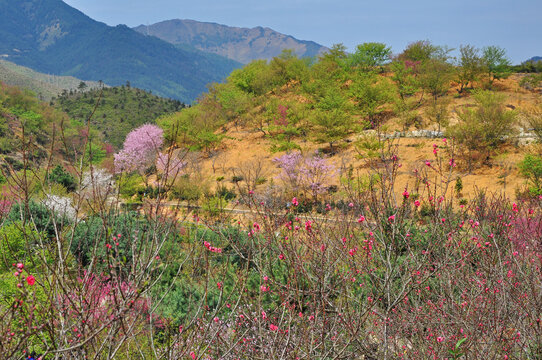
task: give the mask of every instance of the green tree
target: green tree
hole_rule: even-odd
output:
[[[314,111],[311,120],[313,125],[312,134],[315,141],[322,143],[328,143],[333,151],[333,144],[339,140],[344,138],[353,131],[354,124],[350,115],[347,110],[347,101],[337,89],[329,89],[325,97],[319,102]]]
[[[542,194],[542,157],[535,155],[527,154],[524,158],[518,165],[518,167],[521,173],[527,180],[531,182],[532,186],[530,190],[533,195],[538,195]]]
[[[489,86],[492,86],[495,79],[499,80],[507,77],[511,74],[510,61],[506,55],[506,50],[497,46],[489,46],[483,48],[483,54],[482,59],[488,76]]]
[[[364,73],[355,77],[352,84],[349,89],[350,95],[356,102],[358,108],[366,119],[371,123],[372,127],[376,126],[378,115],[384,110],[383,106],[391,100],[392,94],[391,96],[392,88],[387,80],[372,73]]]
[[[471,45],[460,45],[460,57],[457,65],[457,79],[460,85],[459,93],[462,93],[469,84],[473,87],[473,82],[478,79],[483,70],[483,64],[479,49]]]
[[[515,131],[513,126],[516,121],[516,112],[506,109],[504,103],[505,97],[503,94],[491,92],[492,91],[477,91],[474,95],[476,106],[473,108],[466,108],[458,112],[461,122],[449,128],[448,132],[450,136],[456,139],[456,141],[470,151],[477,151],[485,155],[489,158],[493,150],[506,141],[506,137],[512,135]]]
[[[371,42],[361,44],[356,47],[356,52],[350,56],[351,66],[360,66],[364,68],[373,68],[378,67],[382,68],[390,59],[391,55],[391,48],[382,43]]]

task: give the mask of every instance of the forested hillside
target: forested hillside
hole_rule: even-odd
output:
[[[120,148],[127,134],[132,130],[146,123],[154,123],[156,119],[164,115],[174,113],[182,109],[185,105],[177,100],[162,98],[145,91],[131,87],[129,83],[118,87],[87,90],[83,88],[78,91],[65,91],[51,102],[55,107],[69,115],[71,119],[85,125],[90,118],[90,126],[100,133],[103,140],[112,145],[116,149]]]

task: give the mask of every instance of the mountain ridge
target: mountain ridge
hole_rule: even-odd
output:
[[[264,59],[269,60],[278,55],[285,49],[293,49],[296,54],[301,57],[311,57],[316,56],[329,49],[313,41],[300,40],[290,35],[280,33],[268,27],[257,26],[252,28],[236,27],[210,22],[204,22],[188,19],[173,19],[163,21],[150,25],[140,25],[132,29],[144,34],[157,37],[175,45],[188,44],[200,50],[224,56],[244,64],[257,59]]]

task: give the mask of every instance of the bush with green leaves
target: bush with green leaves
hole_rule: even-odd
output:
[[[74,177],[70,173],[66,171],[64,167],[58,164],[48,175],[48,181],[54,183],[60,184],[69,192],[75,191],[76,187],[76,181]]]
[[[542,156],[539,155],[527,154],[524,158],[518,165],[521,175],[527,179],[530,184],[529,191],[532,196],[537,196],[542,195]]]
[[[26,205],[23,203],[17,203],[13,205],[5,220],[5,224],[10,224],[20,222],[29,225],[39,233],[43,233],[50,239],[54,238],[61,232],[64,227],[72,224],[72,219],[66,216],[63,216],[48,208],[43,203],[31,201]]]
[[[505,95],[486,90],[484,91],[478,91],[474,93],[475,106],[465,108],[458,112],[461,122],[447,129],[448,135],[453,138],[470,152],[478,152],[489,158],[494,150],[499,146],[507,141],[508,138],[516,132],[516,112],[507,109],[505,105]]]

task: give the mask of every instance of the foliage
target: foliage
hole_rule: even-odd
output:
[[[506,55],[506,50],[497,46],[488,46],[483,48],[482,53],[482,60],[486,70],[488,76],[489,86],[492,86],[494,80],[504,79],[510,75],[511,71],[510,67],[511,63],[510,62]]]
[[[69,192],[73,192],[76,188],[76,182],[75,178],[60,165],[58,165],[48,174],[48,181],[54,183],[60,184]]]
[[[47,206],[39,202],[31,201],[26,205],[19,203],[14,203],[6,218],[5,224],[10,224],[20,222],[25,226],[29,223],[36,232],[45,234],[50,239],[55,238],[58,234],[57,230],[60,231],[66,226],[72,224],[72,219],[54,211],[49,209]]]
[[[104,140],[111,144],[116,148],[120,148],[126,136],[130,131],[147,123],[152,123],[159,117],[176,112],[182,109],[185,105],[177,100],[162,98],[140,89],[124,86],[95,89],[88,91],[66,91],[52,101],[55,107],[63,111],[76,121],[86,125],[88,121]]]
[[[355,78],[352,85],[350,86],[349,91],[352,97],[357,103],[357,105],[362,114],[367,120],[372,128],[376,128],[378,116],[384,109],[384,105],[391,101],[393,88],[386,80],[380,78],[374,74],[370,73],[365,74],[362,74]]]
[[[323,98],[320,99],[310,119],[313,127],[313,136],[316,142],[329,144],[331,149],[333,149],[333,144],[340,140],[344,139],[347,135],[354,131],[354,122],[351,115],[346,111],[349,105],[341,93],[332,88],[329,88]]]
[[[527,154],[524,158],[518,165],[518,167],[522,175],[530,182],[532,186],[530,192],[534,195],[542,195],[542,156],[536,155]]]
[[[456,75],[459,82],[460,87],[458,91],[462,93],[469,84],[473,87],[473,83],[479,79],[479,77],[483,71],[483,63],[482,59],[480,55],[480,50],[472,45],[460,45],[460,57],[458,63],[457,73]]]
[[[513,125],[516,120],[516,112],[507,110],[504,105],[504,95],[488,91],[479,91],[474,94],[474,99],[476,103],[476,107],[463,109],[458,114],[462,122],[449,128],[447,132],[470,151],[478,151],[483,153],[488,156],[498,146],[506,141],[506,137],[514,133]]]
[[[391,48],[382,43],[370,42],[372,43],[365,43],[357,45],[355,53],[350,56],[350,66],[361,66],[362,68],[371,69],[378,67],[382,68],[390,59],[391,55]]]

